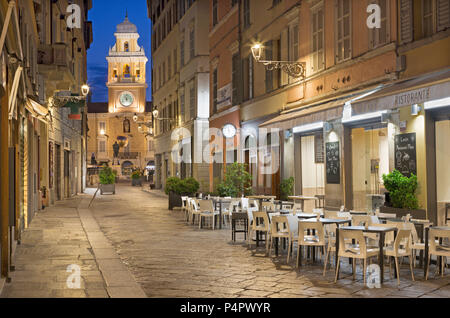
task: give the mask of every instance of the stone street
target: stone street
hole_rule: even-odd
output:
[[[222,230],[201,229],[185,222],[183,212],[167,210],[167,197],[159,191],[147,191],[119,183],[116,195],[98,196],[88,210],[88,204],[95,190],[88,189],[88,193],[46,209],[37,215],[28,229],[24,232],[22,242],[17,248],[14,262],[16,269],[11,275],[12,283],[5,285],[1,297],[187,297],[191,298],[204,297],[234,298],[239,297],[271,297],[294,298],[319,297],[450,297],[450,274],[443,278],[435,276],[435,265],[431,266],[429,281],[424,281],[422,268],[415,268],[416,281],[412,282],[407,262],[402,267],[400,289],[395,279],[389,277],[389,269],[385,269],[385,282],[381,289],[369,289],[363,285],[360,265],[354,282],[349,265],[342,267],[340,280],[334,284],[334,270],[330,270],[323,276],[323,263],[305,265],[299,270],[295,270],[295,256],[287,266],[285,252],[278,257],[268,258],[263,247],[255,251],[255,244],[250,250],[243,241],[243,235],[239,235],[236,243],[232,243],[230,225]],[[73,263],[81,267],[81,285],[79,289],[69,289],[66,283],[68,276],[67,267]]]

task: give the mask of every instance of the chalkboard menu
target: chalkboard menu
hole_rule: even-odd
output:
[[[417,170],[416,147],[416,133],[408,133],[408,134],[395,135],[395,169],[396,169],[406,176],[409,177],[413,174],[417,175]]]
[[[340,153],[339,142],[328,142],[325,147],[326,153],[326,168],[327,184],[340,184]]]
[[[315,135],[315,163],[317,164],[324,163],[324,140],[322,132],[321,134]]]

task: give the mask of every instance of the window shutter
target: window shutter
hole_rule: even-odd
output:
[[[413,11],[412,0],[400,0],[400,42],[403,44],[407,43],[412,42],[413,38]]]
[[[450,27],[450,0],[437,0],[437,32],[442,31]]]

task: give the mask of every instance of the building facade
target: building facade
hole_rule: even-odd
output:
[[[152,1],[148,0],[148,13],[152,23],[153,93],[153,104],[159,118],[155,118],[155,152],[156,174],[156,188],[164,188],[167,178],[174,176],[182,178],[193,177],[199,181],[201,191],[209,191],[209,166],[203,159],[203,148],[208,144],[208,140],[203,140],[203,133],[209,128],[209,59],[208,20],[204,18],[209,15],[209,1],[205,0],[189,1]]]
[[[295,178],[295,194],[324,198],[324,207],[328,209],[374,209],[384,202],[383,176],[396,168],[406,175],[413,173],[418,177],[419,188],[417,192],[420,209],[434,223],[442,223],[445,205],[450,199],[447,189],[448,170],[443,163],[449,158],[448,149],[443,143],[448,137],[448,70],[450,63],[448,54],[449,38],[449,1],[378,0],[369,2],[379,9],[379,25],[372,26],[373,20],[366,1],[340,0],[326,1],[262,0],[220,1],[210,0],[210,90],[211,112],[210,125],[220,130],[231,123],[237,130],[236,138],[224,138],[222,152],[217,157],[246,163],[253,178],[255,192],[280,196],[279,184],[290,177]],[[224,165],[211,164],[210,173],[211,190],[223,177]],[[298,74],[292,74],[292,70],[272,66],[301,65]],[[315,201],[305,203],[305,210],[313,210]],[[234,154],[230,149],[238,149]]]
[[[106,163],[118,172],[119,177],[129,177],[133,168],[142,170],[149,166],[154,166],[154,150],[152,132],[151,104],[146,102],[146,65],[148,61],[143,48],[138,44],[139,34],[137,28],[126,16],[124,21],[118,25],[115,34],[116,42],[110,50],[106,58],[108,62],[108,80],[107,85],[109,93],[109,99],[107,103],[89,103],[88,118],[89,132],[86,159],[89,165],[94,167]],[[98,180],[90,179],[89,184],[96,185]]]
[[[1,234],[1,276],[7,279],[16,245],[21,238],[21,231],[28,227],[36,212],[62,199],[70,197],[84,190],[85,171],[84,158],[86,134],[84,101],[86,96],[82,94],[82,86],[87,83],[86,64],[86,51],[92,41],[92,25],[87,19],[87,13],[92,6],[91,1],[55,1],[0,1],[0,20],[5,31],[5,42],[0,44],[1,54],[1,96],[2,100],[1,143],[2,158],[1,181],[2,223]],[[75,5],[80,18],[76,26],[68,21],[70,14],[66,11],[70,4]]]

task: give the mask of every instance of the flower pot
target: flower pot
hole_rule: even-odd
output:
[[[100,184],[100,192],[102,196],[105,193],[115,194],[115,184]]]
[[[426,210],[416,209],[418,210],[403,209],[391,207],[387,207],[385,206],[380,208],[380,213],[395,214],[399,219],[410,214],[412,219],[426,219],[427,217]]]
[[[169,195],[169,210],[173,210],[173,208],[178,207],[182,208],[182,202],[181,195],[177,194],[173,192],[170,192]]]

